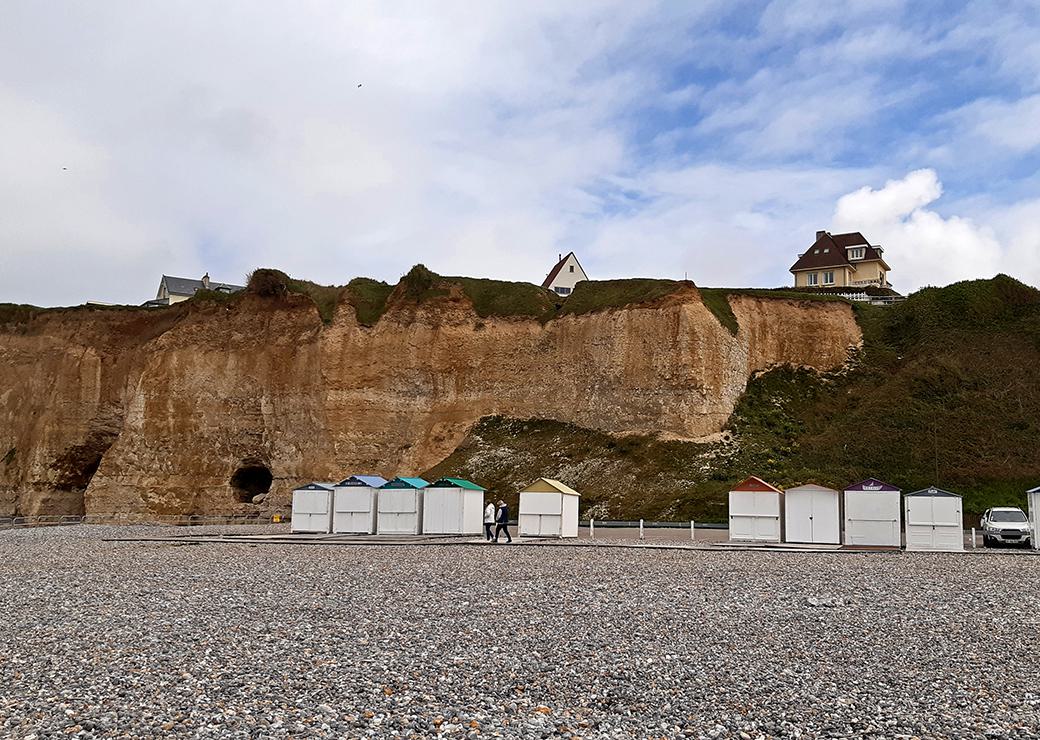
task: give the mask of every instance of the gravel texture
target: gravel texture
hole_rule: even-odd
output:
[[[81,526],[0,532],[0,735],[18,737],[143,737],[163,734],[202,737],[582,737],[586,738],[785,737],[1037,737],[1039,721],[1040,558],[1021,554],[801,554],[507,546],[435,547],[188,545],[104,542],[101,537],[128,534],[125,528]]]

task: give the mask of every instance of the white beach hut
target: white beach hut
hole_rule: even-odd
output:
[[[859,546],[878,546],[899,547],[901,543],[901,490],[874,478],[869,479],[847,486],[844,491],[844,541],[846,545]]]
[[[808,484],[785,489],[784,498],[785,542],[793,543],[822,544],[841,544],[840,494],[837,490],[813,484]]]
[[[520,491],[518,519],[519,531],[520,536],[573,538],[578,537],[579,493],[560,481],[544,478],[540,478]]]
[[[421,478],[413,477],[396,477],[380,487],[377,496],[377,534],[417,534],[422,533],[423,491],[430,484]]]
[[[1030,528],[1030,540],[1032,548],[1040,550],[1040,486],[1027,491],[1028,512]]]
[[[960,551],[964,549],[962,499],[960,495],[934,487],[907,494],[904,498],[905,510],[906,548],[909,551]]]
[[[771,542],[778,543],[781,539],[781,519],[784,503],[784,492],[755,476],[751,476],[735,486],[729,493],[729,537],[734,541]]]
[[[333,483],[313,482],[293,490],[292,503],[291,530],[295,532],[315,532],[326,533],[330,532],[332,521],[332,513]]]
[[[470,534],[479,535],[483,528],[484,488],[470,481],[459,478],[442,478],[432,483],[423,490],[423,534]]]
[[[376,533],[377,499],[377,490],[388,482],[380,476],[364,475],[353,475],[336,484],[334,494],[332,532],[337,533],[351,533],[372,534]]]

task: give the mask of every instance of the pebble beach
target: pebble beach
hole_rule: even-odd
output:
[[[0,736],[11,737],[430,738],[609,738],[1038,737],[1040,710],[1036,641],[1040,630],[1040,558],[1019,554],[713,552],[601,547],[314,546],[107,541],[108,537],[169,532],[169,528],[81,526],[0,531]]]

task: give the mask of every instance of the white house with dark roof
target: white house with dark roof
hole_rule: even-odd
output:
[[[589,279],[579,262],[573,251],[564,256],[560,255],[558,260],[543,282],[542,287],[548,289],[561,296],[569,296],[578,282],[585,281]]]
[[[887,278],[890,268],[883,257],[883,248],[879,245],[871,245],[860,232],[833,235],[826,231],[816,231],[816,240],[810,248],[802,254],[790,269],[795,278],[795,287],[826,288],[851,287],[861,289],[871,286],[881,288],[892,288]]]
[[[211,281],[207,272],[200,280],[163,275],[159,285],[156,298],[147,302],[146,306],[156,306],[171,305],[191,298],[199,290],[211,290],[230,294],[243,290],[243,286]]]

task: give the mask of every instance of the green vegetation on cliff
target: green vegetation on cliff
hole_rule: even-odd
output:
[[[751,380],[720,443],[703,444],[634,436],[620,438],[556,422],[491,418],[483,420],[458,450],[430,473],[471,476],[500,493],[511,493],[521,484],[540,475],[559,477],[584,492],[583,508],[601,517],[724,520],[728,486],[751,473],[785,486],[811,482],[837,487],[874,475],[910,491],[935,483],[965,495],[965,511],[977,514],[992,504],[1024,505],[1024,491],[1040,483],[1040,292],[1004,275],[920,291],[894,307],[856,306],[865,346],[842,372],[823,374],[789,368],[778,368]]]

